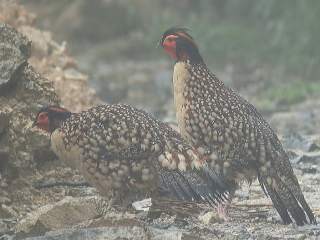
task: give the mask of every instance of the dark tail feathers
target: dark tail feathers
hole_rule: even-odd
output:
[[[317,224],[315,217],[305,199],[303,195],[297,180],[296,180],[295,176],[289,177],[285,177],[281,179],[280,177],[276,175],[271,178],[274,182],[270,185],[270,178],[268,183],[267,179],[271,176],[265,176],[259,175],[258,180],[266,195],[270,197],[272,201],[274,206],[278,212],[284,223],[284,224],[288,224],[292,223],[292,217],[297,225],[301,226],[305,224]],[[309,222],[307,219],[308,216]]]

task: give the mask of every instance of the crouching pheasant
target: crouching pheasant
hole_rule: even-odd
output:
[[[161,44],[164,49],[175,61],[173,77],[174,99],[176,107],[178,124],[183,137],[196,147],[201,152],[210,156],[210,166],[215,169],[217,173],[221,173],[229,184],[235,190],[239,184],[245,181],[252,182],[257,177],[264,191],[271,199],[275,207],[285,224],[289,224],[294,220],[299,226],[308,223],[316,223],[315,217],[305,199],[287,156],[277,136],[255,107],[226,85],[209,70],[204,61],[193,38],[182,28],[171,28],[164,33],[161,40]]]
[[[206,160],[177,133],[167,125],[157,120],[145,112],[127,105],[116,104],[114,105],[101,105],[79,113],[72,113],[65,109],[57,106],[51,106],[41,109],[37,115],[34,125],[47,132],[51,133],[51,146],[56,155],[67,164],[80,171],[91,185],[97,188],[101,194],[112,199],[118,205],[127,206],[131,201],[147,197],[157,196],[165,190],[178,199],[189,201],[208,202],[213,205],[226,199],[227,193],[227,187],[215,173],[207,167]]]

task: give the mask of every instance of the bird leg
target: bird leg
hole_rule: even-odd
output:
[[[228,221],[229,219],[229,210],[231,206],[231,202],[234,196],[236,188],[234,186],[229,192],[228,199],[227,201],[219,203],[218,204],[216,208],[217,213],[219,218],[224,221]]]
[[[225,203],[219,203],[216,208],[217,213],[219,218],[220,219],[226,222],[227,221],[229,220],[229,216],[228,215],[229,209],[231,205],[231,201],[229,201]]]

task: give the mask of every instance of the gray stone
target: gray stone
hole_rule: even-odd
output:
[[[55,204],[46,205],[29,214],[18,223],[16,227],[16,232],[18,236],[29,236],[35,235],[35,236],[43,234],[48,231],[72,226],[83,222],[87,220],[96,218],[99,214],[96,207],[95,198],[93,197],[81,198],[77,198],[67,197]]]
[[[300,156],[297,158],[296,163],[301,164],[309,163],[312,164],[319,165],[320,167],[320,151],[316,151],[318,152],[312,152],[304,153]]]
[[[5,234],[9,232],[9,227],[8,226],[4,221],[0,220],[0,236]]]
[[[132,226],[134,227],[102,227],[98,228],[78,229],[68,229],[46,233],[43,237],[33,237],[25,239],[27,240],[61,240],[59,239],[72,240],[76,239],[81,240],[90,239],[101,240],[105,239],[112,240],[126,239],[135,240],[146,240],[150,239],[150,238],[142,227]]]
[[[30,56],[31,47],[31,43],[28,39],[18,32],[13,28],[7,24],[1,23],[0,26],[0,89],[2,89],[11,81],[15,80],[15,75],[18,70],[27,63],[27,60]]]
[[[2,204],[0,207],[0,219],[16,218],[18,216],[17,212],[13,209],[12,208],[12,207]]]
[[[6,129],[7,129],[9,122],[9,118],[8,113],[4,112],[0,110],[0,137],[1,139],[1,135],[5,130]]]
[[[194,240],[196,239],[201,240],[206,238],[202,238],[197,234],[193,234],[182,230],[178,230],[170,229],[171,230],[156,229],[151,227],[149,228],[141,226],[137,226],[116,226],[104,227],[81,229],[65,229],[46,233],[44,236],[36,237],[26,238],[26,240],[57,240],[64,239],[68,240],[79,239],[83,240],[87,239],[104,240],[104,239],[111,240],[118,240],[122,239],[135,240],[187,240]],[[215,238],[207,238],[209,239],[217,239]]]
[[[310,136],[302,135],[299,133],[295,132],[291,132],[282,137],[282,143],[285,149],[298,149],[305,152],[310,151],[312,151],[317,148],[314,146],[315,142],[318,137],[319,136]]]
[[[320,104],[318,100],[311,103],[306,103],[297,108],[287,112],[278,112],[272,115],[270,119],[270,124],[277,132],[285,134],[295,132],[293,133],[307,134],[311,135],[312,134],[320,134],[320,112],[319,108]]]
[[[46,144],[46,152],[50,152],[48,148],[48,136],[46,136],[47,141],[44,141],[42,135],[30,129],[34,115],[38,111],[39,106],[58,103],[58,98],[54,91],[52,82],[40,76],[27,62],[30,56],[31,46],[31,42],[15,29],[6,24],[1,23],[0,26],[0,91],[5,90],[4,94],[0,94],[0,104],[1,108],[0,113],[0,168],[10,174],[18,169],[32,168],[34,165],[33,159],[37,158],[37,154],[42,147]],[[9,177],[19,176],[14,174]],[[7,171],[8,167],[12,170]],[[12,85],[13,81],[16,84]],[[9,84],[12,87],[8,88]]]

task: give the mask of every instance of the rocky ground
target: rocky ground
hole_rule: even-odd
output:
[[[257,182],[238,191],[230,209],[230,219],[223,223],[207,205],[176,202],[164,199],[153,201],[154,205],[149,212],[136,211],[132,209],[123,212],[118,209],[106,210],[104,201],[94,189],[86,184],[85,180],[74,170],[62,165],[49,150],[49,138],[41,132],[31,128],[32,120],[40,106],[47,104],[61,104],[74,111],[80,111],[100,102],[95,93],[88,85],[86,75],[80,72],[74,59],[68,55],[66,44],[58,44],[52,38],[50,33],[42,31],[34,27],[35,16],[27,12],[24,8],[12,1],[0,1],[0,21],[8,24],[0,24],[0,190],[0,239],[167,239],[320,239],[320,228],[316,226],[298,227],[294,225],[284,226],[272,206],[270,200],[265,197]],[[319,101],[311,100],[291,108],[290,111],[273,114],[270,120],[272,125],[283,135],[281,139],[287,149],[304,193],[319,221],[320,211],[320,122]],[[130,75],[127,85],[120,86],[124,93],[124,98],[142,105],[145,100],[137,97],[141,94],[141,85],[150,90],[156,88],[157,79],[170,74],[165,71],[154,70],[153,63],[129,64],[125,67],[137,73]],[[166,114],[171,120],[173,115],[168,104],[169,95],[161,95],[170,89],[170,84],[162,91],[152,92],[146,97],[160,100],[150,102],[150,109],[159,108],[161,114]],[[127,77],[118,74],[123,68],[103,69],[117,76]],[[114,88],[120,87],[111,85],[104,90],[112,95]],[[150,77],[155,80],[150,83],[146,79]],[[167,69],[164,62],[163,69]]]
[[[291,239],[320,239],[320,226],[312,226],[298,227],[294,225],[284,226],[271,205],[270,201],[263,194],[257,181],[251,187],[245,186],[238,191],[230,210],[230,219],[226,222],[221,222],[209,206],[160,200],[155,203],[155,207],[148,213],[130,210],[124,212],[116,209],[105,211],[104,202],[93,188],[85,185],[82,178],[74,173],[71,169],[59,167],[50,171],[45,170],[37,176],[31,176],[24,181],[33,183],[19,192],[21,196],[29,196],[29,201],[23,200],[18,204],[25,204],[25,211],[14,201],[9,198],[3,203],[1,213],[3,217],[0,229],[4,235],[1,239],[26,239],[143,239]],[[319,166],[320,156],[320,136],[309,136],[291,135],[282,139],[289,152],[291,159],[305,195],[319,220],[320,212]],[[72,183],[80,183],[81,186],[72,186]]]

